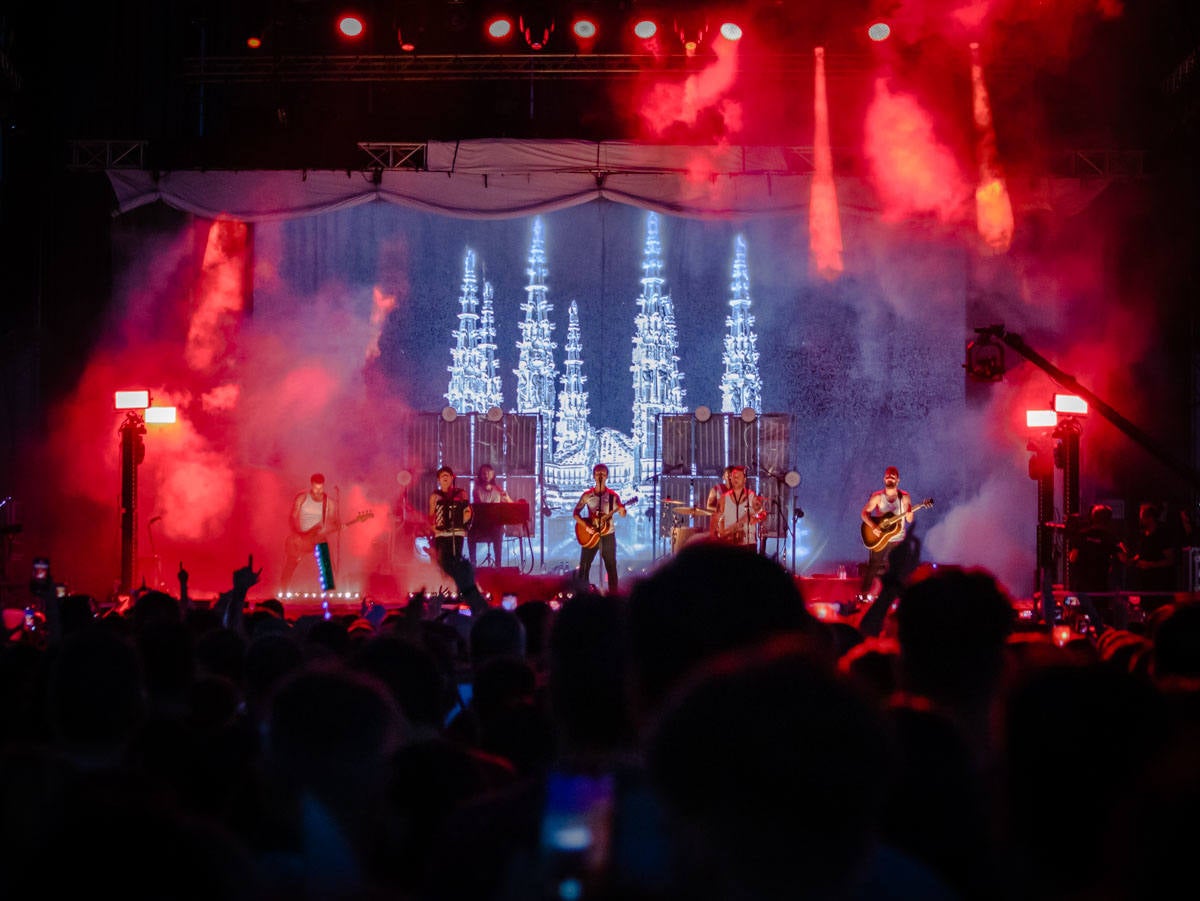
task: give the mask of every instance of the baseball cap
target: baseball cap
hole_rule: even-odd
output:
[[[884,474],[885,478],[890,475],[893,475],[899,478],[899,471],[897,467],[893,466],[888,466],[885,470]]]

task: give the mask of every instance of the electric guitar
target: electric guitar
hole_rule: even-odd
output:
[[[888,514],[878,517],[871,517],[875,527],[881,531],[877,537],[872,535],[870,527],[864,522],[861,526],[861,535],[863,543],[868,549],[873,551],[881,549],[893,537],[902,529],[904,517],[919,510],[933,506],[934,502],[932,498],[927,498],[920,504],[903,513]]]
[[[585,522],[575,521],[575,532],[578,543],[583,547],[587,548],[594,547],[604,535],[610,534],[613,530],[612,517],[621,508],[619,507],[605,514],[595,514]],[[626,508],[636,505],[639,500],[636,496],[620,505]]]
[[[352,519],[322,534],[320,523],[319,524],[302,533],[290,533],[285,540],[285,552],[292,557],[299,557],[312,552],[323,539],[324,535],[369,519],[375,515],[373,510],[366,509],[361,511]]]
[[[741,540],[741,536],[745,527],[752,522],[756,524],[764,521],[768,512],[764,509],[756,512],[749,511],[734,523],[728,526],[717,525],[713,533],[716,539],[726,541],[733,539]]]

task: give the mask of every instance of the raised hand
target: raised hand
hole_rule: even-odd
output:
[[[256,571],[253,568],[253,556],[251,553],[248,557],[248,562],[246,566],[236,570],[233,574],[234,590],[243,594],[259,581],[262,572],[262,568]]]

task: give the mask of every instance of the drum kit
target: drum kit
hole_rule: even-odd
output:
[[[683,524],[684,517],[709,517],[714,512],[706,508],[687,506],[681,501],[667,499],[663,502],[669,509],[674,518],[674,524],[671,530],[671,553],[678,553],[682,547],[691,542],[706,537],[709,533],[708,526],[690,527]]]

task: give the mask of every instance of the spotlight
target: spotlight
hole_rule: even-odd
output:
[[[359,16],[355,14],[347,14],[340,17],[337,23],[337,29],[340,34],[347,38],[356,40],[362,37],[365,31],[365,24],[363,19]]]
[[[1000,381],[1005,373],[1004,348],[996,339],[994,327],[976,328],[977,338],[969,342],[966,347],[966,360],[964,364],[968,377],[975,381],[990,382]]]
[[[887,39],[890,35],[891,31],[890,26],[883,22],[876,22],[869,26],[867,32],[870,39],[876,42],[881,42]]]
[[[167,407],[149,407],[145,410],[144,417],[144,421],[148,424],[169,424],[177,422],[177,409],[173,406]]]
[[[741,39],[743,35],[743,31],[740,26],[732,22],[726,22],[721,25],[719,32],[727,41],[735,42]]]
[[[657,24],[651,20],[646,19],[636,22],[633,27],[633,31],[636,36],[643,40],[648,40],[654,37],[657,32]]]
[[[115,394],[115,403],[114,407],[115,411],[134,410],[143,410],[150,406],[149,390],[117,390]]]
[[[572,31],[577,38],[583,41],[590,41],[596,38],[598,31],[596,23],[592,20],[585,17],[575,20],[572,26]]]
[[[263,43],[261,38],[257,36],[251,36],[246,39],[246,46],[250,49],[260,49]]]
[[[1086,415],[1088,411],[1088,406],[1086,400],[1076,395],[1060,394],[1054,394],[1054,412],[1061,413],[1081,415]]]
[[[505,16],[497,16],[487,22],[485,29],[488,36],[493,40],[498,41],[502,41],[510,38],[514,30],[514,24],[512,20]]]

